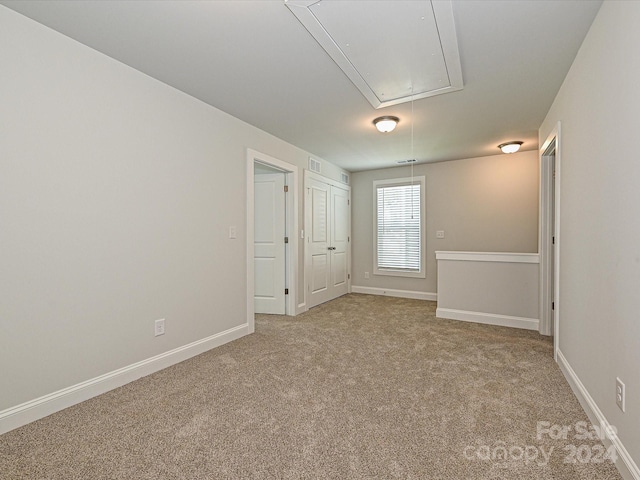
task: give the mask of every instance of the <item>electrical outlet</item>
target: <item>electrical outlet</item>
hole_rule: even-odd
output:
[[[445,232],[443,231],[436,231],[436,238],[440,239],[444,239],[445,237]]]
[[[155,336],[165,335],[165,319],[159,319],[155,321],[155,326],[154,330]]]
[[[364,277],[365,279],[369,279],[370,277],[370,276],[369,272],[364,272]]]
[[[619,379],[621,378],[616,378],[616,403],[619,408],[625,413],[625,384]]]

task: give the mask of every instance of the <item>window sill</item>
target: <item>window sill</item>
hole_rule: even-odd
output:
[[[426,271],[414,272],[410,272],[399,270],[382,270],[374,269],[373,274],[379,276],[393,276],[397,277],[418,278],[422,278],[422,279],[426,278]]]

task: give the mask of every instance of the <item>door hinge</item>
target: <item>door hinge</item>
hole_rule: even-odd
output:
[[[287,288],[285,288],[285,295],[288,295],[289,293],[289,289]]]
[[[348,279],[350,279],[350,274],[348,274]]]
[[[552,310],[555,310],[555,302],[552,302]]]
[[[289,189],[288,185],[285,185],[284,188],[284,192],[287,193],[288,193]]]
[[[555,236],[553,236],[552,239],[552,244],[555,245]]]
[[[348,236],[348,242],[350,242],[350,236]]]
[[[289,239],[288,237],[284,237],[284,243],[287,244],[289,243]]]

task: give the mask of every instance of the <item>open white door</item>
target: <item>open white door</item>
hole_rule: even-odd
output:
[[[285,224],[285,173],[255,175],[254,187],[254,268],[255,282],[254,299],[255,313],[285,314],[285,237],[286,233]]]

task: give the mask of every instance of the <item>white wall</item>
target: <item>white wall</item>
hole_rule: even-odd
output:
[[[535,150],[508,155],[499,155],[439,163],[414,165],[414,175],[426,175],[426,278],[422,279],[373,275],[373,180],[410,177],[410,167],[406,166],[352,173],[352,282],[354,286],[434,293],[437,289],[437,269],[435,255],[435,250],[535,253],[537,249],[538,209],[538,158]],[[436,230],[445,230],[445,239],[436,239]],[[370,279],[364,279],[364,272],[370,272]]]
[[[309,154],[20,15],[0,5],[0,273],[0,411],[245,323],[246,319],[246,148],[250,148],[305,168]],[[166,318],[166,335],[153,338],[153,321]],[[338,179],[341,170],[325,162],[324,174]],[[228,239],[228,227],[237,226],[237,240]],[[300,226],[304,213],[300,188]]]
[[[438,266],[438,291],[436,317],[447,318],[508,326],[535,330],[539,329],[538,299],[539,267],[539,255],[530,253],[443,252],[439,250],[436,254]]]
[[[545,140],[557,123],[561,121],[561,166],[560,295],[559,302],[560,322],[559,349],[607,420],[618,428],[620,439],[637,464],[640,460],[640,165],[636,132],[640,130],[640,2],[605,1],[588,34],[540,130],[541,142]],[[618,375],[627,384],[627,412],[623,414],[615,405],[615,380]]]

